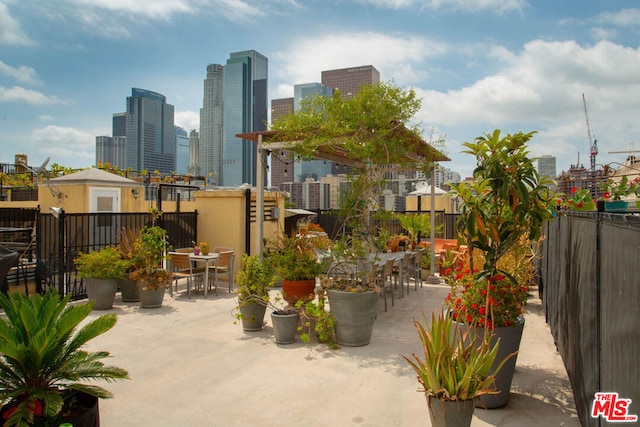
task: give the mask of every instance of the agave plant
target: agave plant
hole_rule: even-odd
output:
[[[87,342],[111,329],[117,323],[115,314],[103,315],[87,323],[75,332],[81,323],[92,310],[93,302],[76,305],[69,304],[70,295],[61,300],[55,292],[50,291],[43,295],[25,296],[15,293],[9,298],[0,293],[0,304],[6,315],[6,319],[0,319],[0,401],[3,406],[7,426],[33,425],[36,421],[41,423],[45,420],[55,420],[63,408],[66,396],[73,392],[83,392],[99,398],[111,398],[112,394],[100,386],[85,384],[79,381],[88,380],[103,380],[108,382],[118,379],[129,379],[127,370],[103,364],[102,359],[111,356],[107,351],[89,352],[81,349]]]
[[[423,312],[423,323],[413,320],[421,342],[424,359],[414,353],[411,357],[403,356],[416,373],[419,382],[427,394],[442,400],[468,400],[486,394],[496,393],[492,388],[496,374],[513,354],[508,355],[494,370],[491,369],[498,353],[499,339],[494,346],[490,341],[490,334],[486,334],[484,339],[480,341],[469,337],[470,328],[463,332],[459,324],[453,321],[451,317],[442,313],[437,317],[433,313],[430,324]]]

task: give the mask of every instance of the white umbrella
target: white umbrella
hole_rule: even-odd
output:
[[[416,190],[413,191],[407,194],[409,195],[431,195],[431,185],[430,185],[423,181],[421,181],[416,183]],[[448,192],[438,187],[434,187],[434,193],[437,195],[442,195]]]

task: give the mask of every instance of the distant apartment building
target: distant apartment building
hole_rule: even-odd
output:
[[[144,89],[132,88],[131,96],[127,97],[126,114],[126,150],[125,167],[138,171],[158,171],[163,174],[169,174],[175,170],[175,140],[174,117],[174,106],[167,103],[164,95]]]
[[[292,203],[294,208],[314,210],[322,209],[320,210],[330,209],[331,203],[330,197],[331,193],[331,189],[329,183],[317,182],[312,180],[308,180],[304,182],[291,182],[283,183],[281,190],[289,193],[290,197],[289,202]]]
[[[236,186],[245,183],[255,185],[256,181],[255,173],[256,169],[256,144],[251,141],[237,138],[237,134],[261,131],[266,129],[267,114],[268,58],[254,50],[239,52],[231,53],[223,69],[223,125],[223,153],[222,184],[226,186]]]
[[[200,128],[198,164],[196,165],[202,175],[211,177],[212,184],[220,184],[219,178],[222,174],[223,167],[224,109],[224,66],[217,64],[211,64],[207,66],[207,74],[204,83],[204,87],[203,106],[200,111]]]

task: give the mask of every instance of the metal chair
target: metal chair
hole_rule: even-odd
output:
[[[395,280],[395,285],[400,287],[400,298],[404,298],[404,283],[406,280],[407,286],[407,294],[409,291],[409,286],[408,273],[409,261],[411,257],[411,252],[405,252],[398,268],[394,267],[393,272],[393,276]]]
[[[187,280],[187,289],[189,298],[191,298],[191,290],[192,280],[200,277],[200,281],[204,275],[204,269],[198,269],[194,267],[192,261],[190,260],[189,253],[179,252],[170,252],[171,270],[172,281],[173,283],[170,287],[170,295],[173,296],[173,286],[175,286],[175,290],[177,293],[178,285],[178,280],[186,278]]]
[[[217,296],[218,280],[222,279],[228,281],[228,290],[230,294],[233,290],[234,284],[234,261],[235,257],[233,248],[223,247],[217,247],[212,251],[218,253],[217,264],[209,267],[209,287],[212,279],[214,281],[215,293]]]
[[[384,298],[384,304],[385,312],[387,312],[387,293],[390,289],[391,293],[392,306],[394,306],[393,278],[393,273],[394,259],[388,259],[383,265],[382,269],[380,271],[379,285],[381,286],[382,290],[382,294]]]
[[[423,282],[421,261],[425,250],[424,249],[420,249],[411,256],[408,268],[408,278],[413,278],[414,280],[415,290],[417,290],[419,282],[421,288],[423,286]]]

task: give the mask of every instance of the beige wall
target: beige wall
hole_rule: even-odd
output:
[[[453,198],[444,196],[435,196],[435,209],[439,211],[445,211],[445,213],[456,213],[455,208],[455,202]],[[406,211],[417,211],[418,203],[418,196],[406,196]],[[422,196],[421,205],[421,211],[426,212],[430,211],[431,207],[431,196]]]

